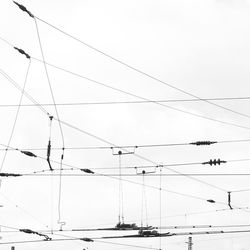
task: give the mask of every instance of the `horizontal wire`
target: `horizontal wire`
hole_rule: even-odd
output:
[[[150,165],[139,166],[129,167],[123,166],[123,169],[129,169],[148,168],[157,168],[161,167],[180,166],[201,165],[203,165],[204,162],[190,162],[186,163],[178,163],[168,164],[152,165],[148,166]],[[250,158],[243,158],[241,159],[232,159],[226,160],[227,163],[241,162],[250,161]],[[0,143],[0,146],[7,148],[3,150],[7,150],[10,149],[13,151],[18,151],[22,153],[22,150],[18,148],[16,148]],[[97,168],[91,167],[92,170],[96,170],[96,169],[100,170],[104,170],[119,169],[116,167],[101,167]],[[65,170],[74,170],[71,168],[80,169],[81,171],[81,168],[77,168],[73,165],[72,165],[64,163],[62,164],[63,166],[72,167],[68,169],[62,169]],[[61,164],[61,162],[57,161],[51,159],[51,162],[58,164]],[[42,157],[38,155],[35,156],[43,160],[48,160],[44,157]],[[44,172],[49,171],[51,170],[43,170],[40,172]],[[40,173],[38,172],[31,172],[34,173]],[[58,170],[60,169],[56,169],[54,170]],[[183,173],[178,173],[181,174]]]
[[[250,224],[243,224],[215,225],[201,225],[197,224],[199,225],[180,225],[164,226],[160,227],[151,225],[150,227],[154,229],[160,229],[158,228],[165,229],[173,229],[177,230],[184,229],[191,229],[210,228],[235,228],[235,227],[239,228],[250,227]],[[107,228],[107,230],[104,230],[106,229],[101,227],[95,228],[85,228],[79,227],[81,228],[65,229],[53,230],[53,235],[55,231],[56,232],[64,232],[89,231],[102,230],[100,231],[114,231],[114,228],[110,229],[111,228]],[[0,226],[1,227],[9,229],[13,229],[11,230],[7,230],[5,231],[1,230],[0,233],[23,233],[17,228],[1,225]],[[41,230],[37,229],[34,231],[41,233],[49,233],[52,231],[50,230]],[[119,231],[123,231],[121,230],[116,230]],[[132,230],[135,231],[137,230]]]
[[[210,98],[194,99],[170,99],[162,100],[142,101],[109,101],[89,102],[74,102],[58,103],[54,104],[58,106],[76,106],[95,105],[106,105],[125,104],[145,104],[157,102],[161,103],[170,102],[200,102],[206,100],[222,101],[239,100],[250,100],[250,97],[218,97],[214,98]],[[16,104],[0,104],[1,109],[2,108],[7,107],[15,107],[18,105]],[[35,107],[38,105],[34,104],[23,104],[20,106],[25,107]],[[43,103],[40,105],[45,106],[55,106],[51,103]]]
[[[186,194],[180,193],[175,191],[164,189],[162,189],[163,191],[179,195],[187,197],[196,199],[206,201],[207,203],[207,199],[197,196]],[[116,180],[120,180],[121,179],[119,178],[114,176],[108,175],[101,173],[96,173],[100,176],[111,178]],[[121,180],[123,181],[137,185],[143,185],[142,183],[135,182],[130,180],[122,179]],[[159,190],[159,188],[154,186],[149,185],[145,185],[146,186],[153,189]],[[74,169],[81,170],[81,168],[77,167],[71,165]],[[37,157],[43,160],[46,160],[46,158],[38,156]],[[219,202],[215,202],[218,203],[225,205],[227,203]],[[54,163],[60,164],[59,162],[53,161],[51,159],[51,162],[56,162]],[[63,163],[62,165],[68,165],[64,163]],[[57,176],[54,173],[52,174],[55,176]],[[51,176],[51,171],[50,174]],[[17,148],[16,150],[18,150]],[[91,176],[90,174],[89,176]]]
[[[215,176],[222,177],[241,176],[250,176],[250,173],[238,173],[220,174],[207,174],[187,173],[184,175],[189,176],[199,176],[203,177],[205,176],[209,177]],[[101,177],[104,175],[102,174],[91,174],[93,175],[84,174],[78,173],[80,174],[62,174],[62,176],[73,177]],[[43,176],[51,176],[48,174],[20,174],[23,176],[38,176],[36,177]],[[181,174],[162,174],[162,176],[173,177],[185,177]],[[121,174],[121,176],[126,177],[140,177],[141,179],[141,176],[137,174]],[[120,175],[116,174],[105,174],[106,177],[111,176],[117,177]],[[154,177],[158,177],[161,175],[159,174],[150,174],[146,176]],[[250,190],[240,190],[238,192],[249,191],[250,191]],[[59,176],[59,174],[54,174],[54,176]],[[233,192],[231,193],[236,192],[238,191],[231,191]]]
[[[57,117],[54,117],[55,121],[56,120],[62,124],[77,131],[89,136],[105,143],[108,144],[113,147],[117,147],[118,146],[102,138],[84,130],[77,127],[67,122],[61,120]],[[183,176],[185,176],[188,178],[193,180],[194,181],[198,182],[216,189],[225,192],[227,192],[227,190],[201,180],[194,177],[190,176],[184,174]],[[152,163],[158,165],[157,163],[145,157],[135,153],[134,154],[136,157]],[[5,77],[13,84],[17,87],[18,86],[13,79],[12,79],[4,72]],[[32,102],[34,102],[37,104],[39,104],[40,110],[42,107],[42,111],[45,111],[48,116],[49,114],[43,107],[32,98],[31,97]],[[168,170],[173,172],[176,173],[180,174],[182,173],[171,168],[165,166]],[[129,151],[125,149],[123,149],[126,151]],[[250,126],[249,128],[246,129],[250,129]],[[26,94],[25,91],[24,94]]]
[[[19,244],[36,243],[41,242],[45,243],[52,242],[69,241],[72,241],[79,240],[84,242],[86,242],[81,239],[83,238],[74,238],[71,236],[67,236],[71,238],[67,238],[58,239],[46,240],[29,240],[17,241],[1,242],[0,245]],[[185,232],[174,235],[165,235],[165,237],[183,236],[186,235],[198,235],[205,234],[203,235],[220,234],[226,234],[245,233],[249,233],[250,231],[250,230],[234,230],[230,231],[217,231],[197,232]],[[89,238],[94,240],[94,242],[98,242],[105,243],[102,241],[98,239],[104,239],[100,237],[96,238]],[[155,238],[153,237],[138,237],[141,239],[145,239],[143,240],[150,238]],[[113,242],[105,241],[108,244],[113,244]],[[149,249],[159,249],[157,248],[148,248]],[[133,247],[137,247],[139,246],[133,245]],[[68,237],[64,235],[63,235],[63,237]],[[124,246],[129,246],[125,244],[124,244]],[[147,247],[141,247],[143,248],[147,248]],[[119,245],[121,244],[120,242]]]
[[[107,146],[89,146],[69,147],[65,147],[65,150],[93,150],[112,149],[117,149],[128,148],[126,149],[132,148],[130,149],[145,148],[163,147],[180,146],[195,146],[190,143],[182,142],[184,143],[169,143],[155,144],[151,144],[131,145],[122,145],[113,147]],[[236,140],[227,140],[217,141],[212,145],[216,144],[233,143],[247,142],[250,142],[250,139],[238,139]],[[37,148],[20,148],[20,150],[33,150],[40,151],[47,150],[47,148],[44,148],[41,147]],[[59,147],[54,147],[50,149],[56,150],[60,150],[63,148]],[[16,150],[11,148],[10,148],[7,150]],[[3,151],[7,149],[5,149],[0,149],[0,151]]]
[[[250,191],[250,188],[246,189],[238,190],[231,191],[231,193],[244,192],[246,192]]]

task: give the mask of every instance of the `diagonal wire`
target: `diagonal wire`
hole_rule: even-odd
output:
[[[81,75],[77,73],[75,73],[71,71],[54,65],[47,62],[45,62],[46,64],[50,66],[58,69],[63,71],[81,78],[94,83],[113,90],[133,97],[138,99],[152,103],[169,109],[177,111],[183,113],[193,116],[212,121],[217,122],[222,124],[231,126],[245,129],[249,130],[250,128],[250,127],[245,126],[230,122],[224,121],[203,115],[202,115],[185,110],[167,105],[163,103],[158,102],[132,93],[112,86],[107,84]],[[42,62],[42,61],[36,58],[32,57],[32,59]],[[246,118],[249,118],[250,116],[249,117]]]
[[[11,142],[12,138],[14,134],[15,129],[19,114],[22,101],[26,85],[30,68],[31,62],[31,60],[29,60],[27,71],[26,71],[24,83],[21,91],[21,95],[19,100],[19,104],[17,109],[15,117],[10,136],[8,141],[7,148],[6,148],[4,156],[2,160],[0,168],[0,172],[2,171],[4,164],[5,161],[7,156],[8,148]],[[1,187],[1,183],[0,181],[0,185]]]
[[[76,41],[77,41],[91,49],[114,61],[130,69],[147,77],[153,80],[166,86],[176,90],[182,93],[195,98],[199,100],[207,103],[211,105],[215,106],[219,108],[233,113],[244,117],[250,118],[250,115],[245,114],[225,107],[207,100],[205,100],[189,92],[175,86],[162,80],[135,67],[128,64],[121,60],[116,58],[109,54],[89,44],[74,36],[59,28],[40,18],[36,16],[35,16],[38,20],[44,23],[58,31]]]
[[[118,147],[118,146],[111,142],[98,136],[93,134],[67,122],[63,121],[56,117],[54,119],[58,121],[59,122],[60,120],[60,124],[62,124],[81,133],[89,136],[105,143],[108,144],[113,147]],[[187,175],[168,167],[164,167],[171,171],[178,174],[182,175],[188,178],[204,184],[217,189],[218,190],[225,192],[227,192],[227,190],[221,188],[216,186],[200,180],[194,177],[190,176]],[[135,153],[134,154],[136,157],[149,162],[158,166],[161,165],[145,157]],[[130,152],[126,149],[124,149],[125,152]],[[38,104],[40,105],[39,107],[42,105]],[[47,113],[48,115],[48,112]]]

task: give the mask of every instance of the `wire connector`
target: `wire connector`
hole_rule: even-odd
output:
[[[208,200],[207,201],[207,202],[212,203],[216,203],[214,200],[210,199]]]
[[[16,47],[13,48],[15,49],[21,54],[25,55],[27,59],[30,59],[31,58],[29,54],[28,54],[23,50]]]
[[[223,160],[217,159],[218,160],[214,159],[215,160],[210,159],[210,161],[201,163],[204,165],[209,164],[210,166],[214,165],[218,165],[216,164],[221,165],[219,164],[224,163],[228,162]]]
[[[28,11],[26,7],[14,1],[13,1],[22,11],[27,12],[28,15],[33,18],[36,17],[29,11]]]
[[[28,156],[33,157],[37,157],[35,154],[29,151],[23,151],[21,150],[20,152]]]
[[[231,192],[228,192],[228,205],[231,210],[233,209],[232,205],[231,204]]]
[[[198,141],[189,143],[191,145],[201,146],[205,145],[209,145],[217,143],[217,141]]]
[[[88,169],[80,169],[80,171],[86,172],[84,173],[94,174],[94,172],[92,170]]]
[[[23,176],[21,174],[7,173],[0,173],[0,177],[16,177]]]
[[[80,238],[80,240],[88,242],[94,242],[94,240],[90,238]]]
[[[115,147],[111,147],[112,151],[112,154],[115,155],[119,155],[119,156],[123,155],[134,154],[135,152],[135,147],[133,151],[126,151],[128,150],[124,151],[120,150],[117,152],[114,150],[118,148]]]
[[[50,170],[53,171],[53,169],[51,165],[50,159],[51,149],[51,141],[49,140],[47,148],[47,160]]]

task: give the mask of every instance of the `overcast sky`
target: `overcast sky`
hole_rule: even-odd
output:
[[[22,0],[22,4],[36,16],[56,26],[98,49],[167,83],[201,98],[234,97],[249,97],[250,33],[250,0],[145,0],[109,1],[91,0],[54,1]],[[182,112],[155,103],[133,104],[73,105],[57,106],[60,119],[115,145],[129,145],[187,143],[202,140],[224,141],[250,139],[250,119],[203,102],[190,102],[164,103]],[[38,27],[46,62],[134,95],[129,95],[48,66],[48,72],[56,103],[71,103],[131,101],[141,101],[135,95],[148,100],[191,99],[191,97],[120,64],[59,32],[37,19]],[[218,225],[249,224],[250,215],[248,211],[231,210],[224,204],[214,204],[162,191],[160,200],[160,191],[145,187],[147,210],[142,204],[142,186],[123,181],[124,222],[141,224],[141,210],[148,213],[148,224],[159,227],[160,207],[161,202],[161,226],[182,225]],[[54,176],[27,176],[4,179],[0,191],[0,224],[15,228],[27,228],[35,230],[59,229],[58,216],[59,178],[54,170]],[[61,218],[66,224],[63,229],[115,226],[118,221],[119,207],[119,184],[117,179],[102,176],[62,177]],[[158,164],[171,164],[208,161],[212,159],[232,160],[249,159],[249,142],[216,144],[204,147],[188,146],[137,148],[135,153],[150,160],[145,160],[133,154],[121,156],[122,167],[149,166],[154,162]],[[33,19],[23,12],[11,0],[2,0],[0,11],[0,37],[26,52],[34,58],[42,59],[35,23]],[[37,106],[21,106],[10,146],[21,149],[46,148],[50,132],[49,119]],[[106,174],[118,174],[119,157],[112,154],[112,149],[88,150],[75,150],[65,149],[64,163]],[[18,106],[2,106],[19,104],[21,93],[1,73],[0,110],[0,143],[6,145],[9,140]],[[227,192],[183,176],[163,176],[162,188],[172,191],[227,203]],[[193,236],[194,249],[241,250],[250,248],[249,234],[207,236]],[[23,87],[29,60],[0,39],[0,68]],[[39,104],[53,103],[43,64],[32,58],[25,89]],[[28,173],[50,169],[47,162],[38,158],[30,158],[17,151],[8,151],[1,172],[12,173]],[[20,244],[15,246],[17,250],[42,249],[92,249],[135,249],[137,248],[93,242],[89,243],[74,241]],[[200,165],[171,167],[182,173],[250,173],[248,160],[218,166]],[[250,189],[249,176],[205,176],[197,178],[228,191]],[[66,147],[87,147],[111,145],[62,124]],[[226,100],[212,102],[249,116],[249,100]],[[187,236],[161,239],[162,249],[180,250],[187,249]],[[128,239],[110,240],[111,242],[149,247],[160,248],[158,239]],[[43,238],[36,235],[16,233],[2,233],[2,242],[25,240],[38,240]],[[58,121],[52,120],[51,141],[52,147],[62,148],[62,141]],[[249,192],[232,193],[232,203],[239,207],[250,207]],[[126,233],[112,232],[90,233],[62,233],[76,237],[100,237],[106,235],[122,235]],[[159,187],[161,178],[147,175],[144,184]],[[51,155],[52,160],[60,161],[61,150],[52,150]],[[122,177],[126,180],[142,183],[142,176]],[[56,117],[54,106],[43,106],[49,113]],[[123,169],[123,174],[136,174],[136,169]],[[46,158],[46,150],[31,151]],[[33,104],[24,95],[22,104]],[[10,249],[10,245],[2,245],[1,250]],[[239,125],[234,127],[215,120]],[[162,174],[173,173],[165,168]],[[106,167],[116,168],[108,170],[98,169]],[[5,151],[0,151],[1,162]],[[81,174],[79,171],[62,173]],[[58,169],[59,165],[52,163],[53,167]],[[208,120],[197,116],[212,118]]]

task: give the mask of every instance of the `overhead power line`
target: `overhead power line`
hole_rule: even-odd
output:
[[[250,139],[238,139],[234,140],[229,140],[213,141],[211,142],[207,141],[187,142],[172,143],[152,144],[148,144],[128,145],[121,145],[116,147],[104,146],[87,146],[69,147],[65,147],[65,150],[103,150],[122,149],[124,148],[129,149],[150,148],[165,147],[184,146],[197,145],[195,146],[205,145],[218,144],[237,143],[246,142],[250,142]],[[39,147],[37,148],[22,148],[18,150],[23,150],[23,154],[26,151],[44,151],[48,149],[46,148]],[[61,150],[61,147],[51,147],[51,150]],[[7,150],[17,150],[14,148],[10,148]],[[0,149],[0,151],[3,151],[7,149],[5,149]]]
[[[162,100],[142,101],[108,101],[88,102],[70,102],[60,103],[56,103],[57,106],[79,106],[98,105],[114,105],[119,104],[117,105],[124,104],[143,104],[156,103],[154,102],[160,103],[175,102],[173,103],[182,102],[199,102],[202,100],[224,101],[239,100],[250,100],[250,97],[218,97],[216,98],[210,98],[194,99],[170,99]],[[16,107],[18,105],[16,104],[0,104],[0,108]],[[25,107],[33,107],[37,105],[33,104],[23,104],[20,106]],[[54,104],[50,103],[43,103],[42,106],[54,106]]]
[[[57,117],[53,118],[59,122],[59,123],[64,125],[70,128],[78,131],[84,134],[103,142],[113,147],[117,147],[118,146],[102,138],[84,130],[77,127],[67,122],[61,120]],[[203,184],[224,192],[228,192],[228,191],[224,189],[214,185],[201,180],[194,177],[183,174],[183,175],[192,180]],[[135,153],[134,154],[136,157],[151,163],[158,166],[161,165],[145,157]],[[19,89],[18,86],[18,84],[13,81],[4,71],[2,74],[17,88]],[[171,168],[165,166],[168,170],[178,174],[182,174],[182,173],[178,171]],[[39,106],[42,110],[43,112],[45,111],[48,116],[49,114],[40,104],[35,101],[36,104],[39,104]],[[29,98],[30,96],[31,95],[26,95],[27,97],[33,101],[34,100],[33,98]],[[124,149],[125,152],[130,152],[126,149]],[[26,94],[25,91],[24,94]],[[1,74],[1,70],[0,72]]]
[[[208,100],[205,100],[201,98],[200,97],[173,85],[154,76],[127,63],[119,59],[118,59],[111,55],[89,44],[78,38],[59,28],[40,18],[35,15],[35,19],[36,19],[42,22],[56,30],[65,35],[82,44],[87,47],[112,60],[140,74],[145,76],[150,79],[155,81],[166,86],[175,90],[182,93],[195,98],[224,110],[228,111],[241,116],[250,118],[250,115],[245,114],[228,108],[218,104],[212,102]]]
[[[25,78],[23,86],[21,89],[21,95],[20,97],[18,106],[16,112],[13,125],[12,126],[11,134],[10,135],[8,141],[7,148],[8,148],[12,140],[16,126],[16,125],[18,118],[21,106],[21,105],[23,98],[24,93],[27,81],[30,68],[31,62],[31,60],[29,60],[28,66],[25,74]],[[0,172],[2,171],[6,157],[7,157],[7,152],[9,151],[5,151],[4,157],[3,157],[0,168]],[[1,186],[1,181],[0,184]]]
[[[160,102],[154,101],[140,96],[127,91],[122,90],[120,89],[101,82],[89,78],[60,67],[49,63],[43,60],[38,59],[33,57],[30,57],[33,59],[46,64],[47,65],[63,71],[65,72],[81,78],[83,79],[94,83],[113,90],[133,97],[141,100],[156,104],[157,105],[176,111],[187,114],[193,116],[208,120],[231,126],[249,130],[250,128],[250,127],[245,126],[237,124],[230,122],[224,121],[210,117],[209,117],[195,113],[185,110],[178,108],[173,107]],[[223,108],[234,113],[245,117],[250,118],[250,115],[244,114],[227,108]],[[204,99],[199,98],[200,102]]]
[[[82,75],[78,73],[75,73],[71,71],[61,67],[52,64],[47,62],[44,62],[48,65],[52,67],[72,75],[76,76],[80,78],[91,82],[99,85],[105,87],[132,97],[135,98],[151,103],[176,111],[190,115],[196,117],[220,123],[226,125],[232,126],[245,129],[250,129],[249,127],[244,126],[230,122],[224,121],[210,117],[203,115],[202,115],[185,110],[167,105],[166,104],[162,102],[158,102],[132,93],[112,86],[107,84],[90,78]],[[246,118],[250,118],[250,116],[248,115],[241,114],[241,116],[245,116]],[[41,60],[36,58],[32,57],[32,59],[42,62]],[[201,100],[203,99],[198,99]]]

